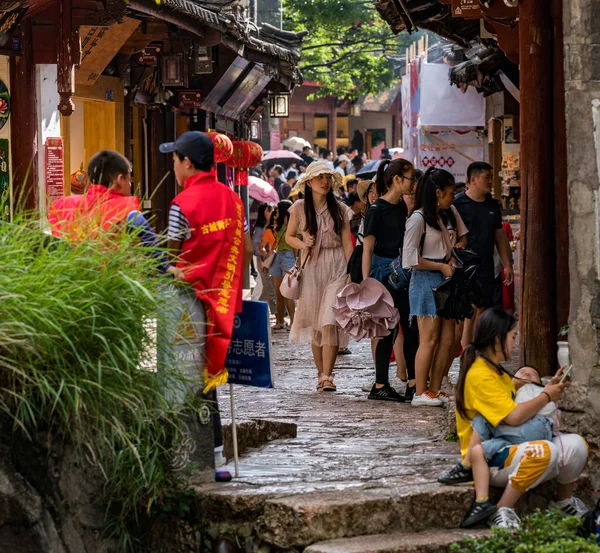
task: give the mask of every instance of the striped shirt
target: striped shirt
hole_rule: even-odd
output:
[[[181,241],[182,242],[191,238],[191,232],[188,220],[181,210],[181,208],[175,203],[173,203],[169,211],[168,238],[171,240]],[[249,226],[246,217],[244,217],[244,234],[249,233]]]

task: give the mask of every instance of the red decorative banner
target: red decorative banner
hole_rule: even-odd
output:
[[[55,200],[64,196],[64,150],[63,139],[59,137],[57,138],[47,138],[45,144],[45,161],[44,165],[45,173],[45,186],[46,196],[48,204]]]
[[[196,108],[200,109],[202,106],[202,97],[200,91],[192,90],[178,92],[179,108],[184,109],[188,108],[189,109]]]

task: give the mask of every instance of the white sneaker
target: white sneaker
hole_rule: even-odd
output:
[[[414,395],[411,405],[414,406],[427,406],[438,407],[443,405],[442,399],[441,401],[436,395],[429,391],[427,391],[420,395]]]
[[[511,529],[516,529],[520,528],[520,520],[516,513],[513,509],[505,507],[500,507],[496,513],[487,521],[493,527]]]
[[[372,389],[376,382],[373,378],[373,380],[366,384],[362,386],[361,390],[364,392],[371,392]]]
[[[549,505],[550,509],[559,509],[562,516],[566,517],[569,516],[574,516],[580,518],[584,516],[588,512],[587,508],[581,499],[573,496],[573,497],[563,500],[557,502],[551,501]]]
[[[444,405],[448,405],[449,401],[449,396],[446,392],[440,391],[439,393],[438,391],[437,397],[443,404]]]

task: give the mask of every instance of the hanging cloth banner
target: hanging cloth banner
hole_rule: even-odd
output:
[[[485,97],[470,86],[465,93],[450,83],[449,76],[450,68],[445,64],[436,64],[422,63],[420,67],[420,103],[419,120],[421,126],[475,127],[485,127]]]
[[[460,130],[428,131],[422,128],[420,132],[419,165],[423,170],[433,167],[447,170],[455,177],[456,182],[466,182],[467,167],[474,161],[480,161],[484,159],[484,144],[476,131],[464,129]]]

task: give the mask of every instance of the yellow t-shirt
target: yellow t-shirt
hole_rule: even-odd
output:
[[[497,370],[490,366],[483,359],[478,358],[470,368],[466,376],[464,391],[464,403],[467,411],[468,419],[463,418],[457,410],[457,429],[461,445],[461,453],[463,457],[466,455],[473,431],[470,421],[478,414],[483,416],[492,426],[497,426],[514,410],[517,405],[514,400],[516,393],[514,384],[510,376],[505,373],[499,374]]]

